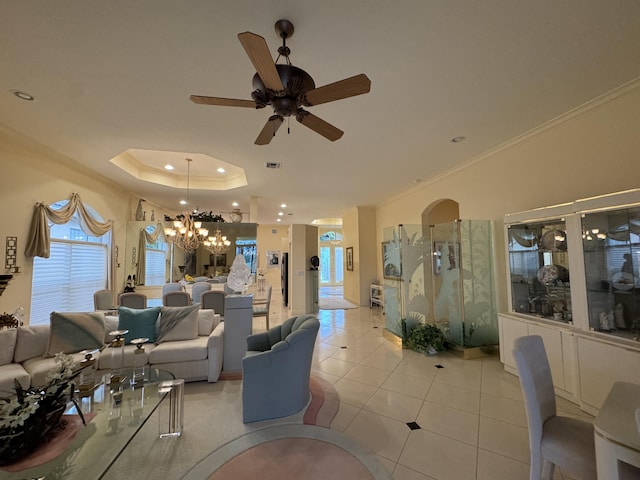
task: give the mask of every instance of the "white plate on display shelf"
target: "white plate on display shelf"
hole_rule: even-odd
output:
[[[633,275],[629,273],[623,272],[619,272],[621,273],[614,274],[612,278],[612,283],[614,288],[618,290],[629,290],[634,288],[635,280]]]

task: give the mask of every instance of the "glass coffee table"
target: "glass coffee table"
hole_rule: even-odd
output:
[[[130,383],[133,373],[132,369],[122,370],[123,381],[115,384],[109,384],[109,373],[102,377],[102,381],[92,390],[76,397],[86,418],[87,425],[81,427],[62,453],[55,458],[44,464],[15,472],[0,470],[0,478],[8,480],[75,480],[90,480],[102,478],[157,408],[164,397],[158,393],[158,386],[163,381],[174,379],[174,375],[167,371],[146,367],[144,381],[136,384],[134,389]],[[71,407],[66,413],[75,414],[75,407]],[[49,443],[56,442],[56,436]]]

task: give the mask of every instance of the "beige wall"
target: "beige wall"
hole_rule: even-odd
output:
[[[354,207],[346,212],[342,218],[342,232],[343,238],[342,242],[345,262],[346,262],[346,248],[350,247],[354,247],[354,270],[350,271],[346,270],[346,263],[344,267],[343,294],[344,298],[355,304],[359,305],[361,301],[360,283],[361,281],[359,273],[360,268],[358,243],[359,235],[358,209]]]
[[[1,265],[3,273],[5,256],[4,252],[6,236],[18,236],[17,264],[21,267],[21,273],[16,274],[0,299],[0,312],[13,312],[19,303],[24,307],[27,320],[30,306],[33,259],[23,256],[35,203],[40,202],[50,204],[70,197],[71,193],[77,192],[85,203],[90,205],[106,219],[114,220],[114,245],[119,245],[123,253],[125,249],[126,222],[129,212],[129,195],[127,191],[106,179],[55,153],[33,144],[14,134],[0,129],[0,169],[2,180],[0,219]],[[118,269],[115,286],[123,285],[122,268]],[[121,265],[125,262],[120,259]]]
[[[284,248],[283,245],[288,245],[289,226],[277,225],[259,225],[257,231],[258,263],[258,272],[263,272],[267,283],[271,284],[274,290],[281,290],[281,271],[280,266],[269,269],[266,260],[266,252],[269,250],[280,250],[284,252],[288,251],[288,248]]]
[[[346,260],[346,248],[353,247],[354,265],[354,271],[347,271],[345,265],[344,278],[344,298],[358,305],[369,306],[369,286],[372,280],[376,279],[377,269],[377,252],[375,240],[376,236],[376,216],[374,207],[355,207],[346,212],[343,218],[343,244],[345,251],[345,262]]]
[[[600,101],[551,126],[469,164],[464,168],[414,189],[379,206],[377,213],[378,252],[384,228],[389,226],[420,223],[422,210],[436,200],[448,198],[459,203],[461,219],[488,219],[494,222],[499,303],[500,310],[506,310],[506,287],[505,246],[503,234],[503,214],[567,202],[577,199],[640,187],[640,136],[637,131],[640,120],[640,85],[636,84],[634,88]],[[381,276],[382,266],[378,259],[378,275]],[[433,163],[438,158],[425,158]]]

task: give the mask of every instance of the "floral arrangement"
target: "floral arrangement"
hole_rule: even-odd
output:
[[[75,362],[71,356],[60,353],[55,356],[56,368],[47,375],[47,384],[39,388],[23,389],[18,380],[14,381],[16,395],[9,398],[0,399],[0,464],[7,464],[12,463],[33,451],[40,442],[48,439],[48,434],[61,427],[61,417],[67,407],[68,400],[72,401],[84,424],[85,420],[73,395],[75,388],[73,380],[80,372]]]
[[[221,216],[223,215],[215,214],[211,211],[197,211],[191,212],[191,216],[194,221],[212,222],[225,223],[225,219]],[[168,215],[163,216],[165,221],[184,220],[184,214],[177,214],[175,218],[173,218]]]

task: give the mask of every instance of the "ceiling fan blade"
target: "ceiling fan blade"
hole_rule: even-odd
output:
[[[283,117],[276,115],[272,115],[268,120],[260,133],[256,139],[254,143],[257,145],[265,145],[269,144],[272,139],[283,122]]]
[[[280,92],[284,93],[284,88],[267,44],[264,38],[250,32],[245,32],[237,35],[240,41],[262,81],[267,88],[277,93]]]
[[[365,74],[359,74],[359,75],[338,81],[306,92],[303,96],[302,103],[307,106],[311,106],[329,102],[368,93],[370,90],[371,82]]]
[[[295,120],[331,141],[335,141],[339,139],[343,136],[344,132],[316,116],[305,110],[299,109]]]
[[[243,107],[247,107],[256,108],[256,103],[251,100],[236,99],[232,99],[217,97],[201,96],[195,95],[191,95],[190,98],[191,101],[197,104],[207,105],[224,106]]]

